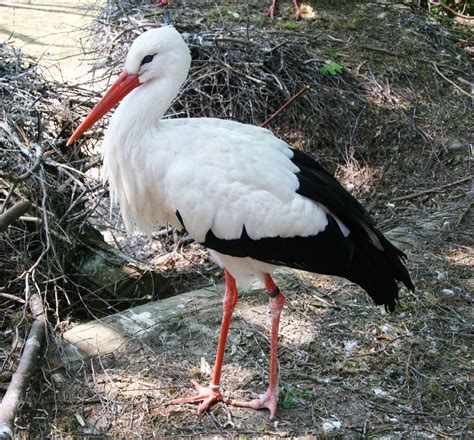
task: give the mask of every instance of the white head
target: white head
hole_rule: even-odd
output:
[[[68,141],[69,145],[123,99],[128,94],[137,87],[159,81],[164,81],[167,87],[175,85],[179,88],[185,80],[190,67],[191,59],[189,50],[182,37],[173,26],[166,26],[148,31],[139,36],[133,43],[128,53],[123,72],[83,122],[78,127]]]
[[[129,74],[137,74],[139,78],[140,84],[156,78],[175,77],[178,72],[181,75],[188,72],[191,61],[190,51],[182,37],[173,26],[165,26],[157,29],[148,30],[135,39],[130,48],[124,67]]]

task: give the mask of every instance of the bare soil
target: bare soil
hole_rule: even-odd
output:
[[[35,58],[45,76],[49,79],[54,79],[58,81],[77,81],[84,80],[90,70],[91,52],[86,29],[97,13],[98,7],[95,2],[84,2],[76,0],[0,0],[0,42],[6,42],[13,45],[24,53]]]

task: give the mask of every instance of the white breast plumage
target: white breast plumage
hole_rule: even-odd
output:
[[[124,140],[106,138],[104,153],[104,177],[109,180],[112,195],[118,199],[127,229],[137,228],[148,233],[159,223],[170,223],[177,227],[181,227],[175,212],[180,213],[187,231],[197,242],[203,242],[209,230],[221,239],[236,239],[240,237],[244,226],[250,237],[254,239],[279,236],[284,237],[314,235],[325,227],[327,223],[325,212],[318,204],[297,194],[298,182],[296,174],[299,170],[290,160],[293,154],[286,144],[274,136],[267,130],[252,126],[224,120],[197,118],[199,119],[164,120],[148,135],[144,132],[141,144],[128,147],[123,145]],[[124,156],[133,148],[133,155]],[[147,138],[153,139],[154,143],[147,143]],[[274,218],[282,219],[275,223]]]

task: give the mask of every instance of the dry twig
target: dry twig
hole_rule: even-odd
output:
[[[8,226],[18,219],[19,217],[23,215],[32,208],[31,202],[24,200],[16,203],[15,205],[8,209],[2,214],[0,214],[0,232],[3,232],[7,230]]]
[[[424,195],[438,192],[448,188],[462,184],[467,182],[471,180],[472,176],[467,177],[438,187],[432,188],[414,193],[403,196],[400,196],[392,199],[392,201],[401,201],[410,200]]]
[[[439,75],[446,81],[452,85],[459,91],[466,96],[470,97],[472,100],[474,96],[472,93],[467,92],[458,85],[453,81],[446,77],[437,67],[437,63],[432,62],[433,66],[437,74]]]
[[[305,85],[299,92],[292,97],[286,102],[274,113],[266,120],[261,124],[261,127],[266,127],[281,113],[287,108],[297,99],[304,93],[311,88],[309,87],[311,86]]]
[[[441,2],[437,2],[432,0],[430,0],[429,3],[430,6],[439,7],[460,18],[467,20],[474,20],[474,17],[460,13],[451,8],[447,5]],[[466,2],[465,6],[468,5],[469,2]]]
[[[6,439],[13,438],[14,432],[14,421],[18,411],[22,404],[31,377],[35,370],[37,361],[45,334],[46,326],[46,321],[43,308],[42,301],[38,293],[31,296],[29,303],[33,319],[30,332],[26,341],[22,355],[17,370],[13,375],[10,383],[0,405],[0,439]]]

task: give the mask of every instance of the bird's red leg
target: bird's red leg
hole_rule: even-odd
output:
[[[278,391],[278,384],[279,380],[277,351],[278,347],[278,334],[281,311],[285,302],[285,296],[281,293],[269,274],[267,274],[265,283],[269,296],[269,309],[271,316],[272,323],[271,336],[270,361],[270,377],[268,389],[266,393],[249,402],[233,401],[229,402],[235,406],[246,407],[256,409],[263,409],[265,408],[270,410],[270,419],[274,419],[276,415]]]
[[[235,280],[229,272],[225,269],[226,289],[223,304],[223,316],[220,335],[218,343],[217,352],[211,383],[206,387],[202,386],[194,380],[190,380],[198,391],[197,395],[190,397],[171,400],[167,404],[182,404],[202,401],[197,410],[199,415],[211,406],[210,405],[216,401],[220,400],[226,402],[230,401],[220,392],[219,388],[222,365],[227,337],[229,328],[234,310],[238,300],[238,294]]]
[[[296,11],[295,16],[296,20],[301,20],[302,18],[302,14],[300,8],[299,8],[297,0],[293,0],[293,3],[295,7]]]
[[[267,13],[268,16],[272,18],[275,18],[276,10],[276,0],[272,0],[272,4],[269,9]]]
[[[158,6],[167,6],[170,2],[172,0],[159,0],[158,2]]]

